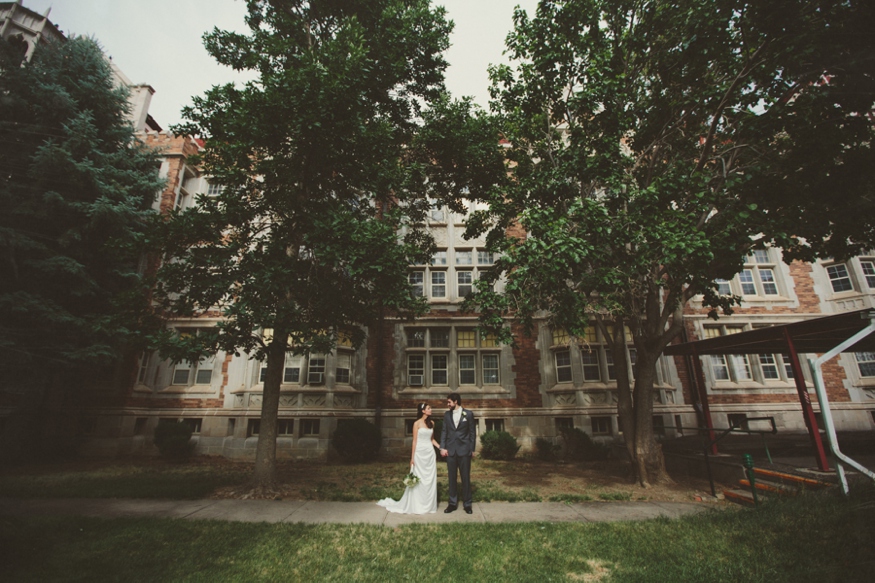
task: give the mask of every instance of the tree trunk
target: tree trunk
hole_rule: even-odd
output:
[[[281,383],[284,370],[288,333],[284,328],[275,328],[273,338],[267,350],[267,367],[263,390],[262,406],[259,433],[257,443],[255,466],[252,484],[256,491],[267,491],[275,489],[277,485],[276,472],[276,454],[277,424],[280,390]]]
[[[655,439],[653,428],[654,381],[656,377],[656,364],[659,354],[646,350],[642,350],[639,346],[635,374],[634,396],[635,414],[634,462],[638,482],[643,488],[655,483],[663,483],[671,481],[667,473],[661,446]]]
[[[660,351],[650,350],[636,342],[637,358],[635,369],[633,392],[628,371],[624,322],[621,318],[614,322],[611,344],[617,385],[618,406],[617,406],[619,423],[624,435],[626,448],[630,461],[634,481],[644,488],[654,483],[663,483],[671,480],[666,471],[661,446],[654,438],[652,419],[653,409],[654,380],[656,376],[656,364]]]

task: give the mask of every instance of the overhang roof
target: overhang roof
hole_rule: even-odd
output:
[[[825,317],[798,321],[790,324],[767,327],[725,336],[697,341],[670,345],[663,352],[667,355],[694,355],[789,353],[785,332],[789,332],[797,353],[808,353],[819,354],[827,352],[864,328],[875,318],[875,309],[864,309]],[[875,351],[875,332],[847,349],[846,352],[866,352]]]

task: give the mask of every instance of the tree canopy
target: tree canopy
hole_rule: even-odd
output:
[[[407,280],[408,265],[427,261],[435,244],[421,228],[431,197],[457,194],[470,186],[472,172],[453,149],[458,130],[497,143],[497,135],[467,101],[452,102],[443,90],[444,52],[451,27],[442,8],[433,8],[427,0],[382,0],[363,2],[250,0],[248,4],[249,35],[216,30],[205,36],[206,47],[221,64],[257,72],[258,78],[242,87],[216,86],[183,112],[189,122],[177,130],[207,138],[199,160],[210,181],[225,188],[218,196],[200,196],[197,205],[159,222],[156,238],[165,259],[158,275],[156,298],[168,316],[198,316],[212,311],[222,316],[216,328],[193,337],[176,337],[169,331],[157,338],[165,353],[174,358],[193,358],[212,350],[241,351],[268,361],[255,472],[255,485],[269,488],[273,482],[278,398],[286,353],[330,352],[344,333],[358,346],[366,336],[362,327],[377,322],[383,314],[410,315],[425,310],[425,301],[412,297]],[[496,155],[492,166],[501,170],[501,160]]]
[[[471,226],[474,230],[492,229],[490,237],[503,241],[503,254],[493,275],[507,277],[505,294],[490,293],[484,286],[476,298],[486,325],[498,330],[508,312],[531,327],[541,310],[549,310],[551,323],[583,339],[587,325],[595,319],[615,349],[621,425],[639,482],[665,478],[661,455],[652,433],[653,382],[657,357],[682,330],[684,305],[700,293],[714,317],[738,304],[740,297],[718,294],[716,280],[734,277],[753,248],[782,247],[785,258],[846,257],[873,246],[875,213],[872,109],[875,104],[871,3],[855,1],[761,0],[674,1],[612,0],[544,1],[532,19],[519,9],[506,47],[517,65],[491,69],[493,105],[509,145],[506,154],[511,174],[506,196]],[[633,382],[626,373],[624,332],[628,324],[637,354]],[[506,230],[518,220],[527,236],[505,237]]]
[[[134,128],[128,120],[127,88],[115,85],[110,65],[94,40],[75,36],[64,42],[39,44],[31,61],[22,63],[21,48],[11,41],[0,40],[0,262],[5,272],[0,284],[0,362],[7,383],[13,370],[28,370],[28,384],[33,384],[35,375],[72,371],[79,367],[112,364],[132,323],[121,317],[127,310],[129,297],[141,291],[136,245],[145,229],[146,216],[160,187],[157,158],[134,139]]]

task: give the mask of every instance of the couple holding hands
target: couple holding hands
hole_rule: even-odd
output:
[[[447,411],[444,416],[440,443],[435,440],[431,406],[425,403],[417,405],[417,418],[413,427],[413,442],[411,460],[411,472],[419,478],[418,482],[407,487],[401,499],[397,501],[387,498],[376,503],[392,512],[410,514],[435,513],[437,508],[437,498],[436,459],[433,447],[440,448],[440,454],[447,459],[449,500],[445,513],[454,512],[458,507],[459,497],[457,485],[457,475],[461,473],[463,507],[466,513],[472,514],[472,499],[470,479],[471,462],[476,444],[476,421],[472,411],[462,408],[460,395],[453,393],[447,397]]]

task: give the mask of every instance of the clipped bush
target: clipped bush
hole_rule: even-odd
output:
[[[512,460],[520,448],[515,437],[504,431],[487,431],[480,436],[481,446],[480,454],[483,458],[493,460]]]
[[[608,457],[608,450],[604,445],[594,442],[588,434],[578,428],[563,428],[560,431],[564,445],[564,456],[567,461],[586,461],[603,460]]]
[[[535,454],[538,459],[544,461],[552,461],[556,459],[558,453],[561,449],[561,447],[544,438],[537,438],[535,444]]]
[[[172,461],[184,461],[190,456],[194,449],[194,445],[191,441],[192,433],[192,428],[188,423],[180,422],[173,420],[161,419],[154,430],[153,440],[162,457]]]
[[[379,429],[372,423],[364,419],[340,420],[330,442],[340,457],[346,462],[359,463],[373,461],[378,457],[382,442],[382,435]]]

